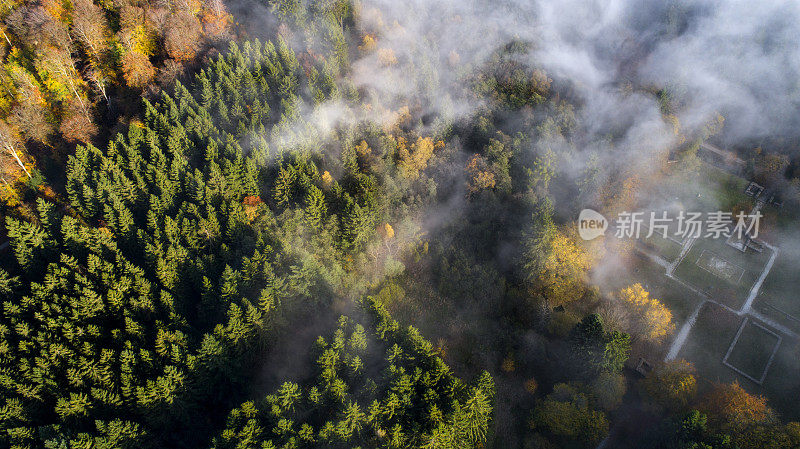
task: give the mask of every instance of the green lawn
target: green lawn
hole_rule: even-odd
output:
[[[728,355],[726,362],[730,365],[743,372],[751,377],[760,381],[779,339],[776,335],[758,325],[752,320],[748,320],[742,329],[738,339],[733,347],[729,349],[731,351]]]
[[[649,233],[647,228],[643,226],[641,234],[640,233],[639,243],[647,251],[657,254],[669,262],[673,262],[679,255],[681,250],[681,244],[670,238],[665,238],[660,230],[655,230],[651,236],[647,237],[648,233]],[[649,215],[646,216],[645,220],[649,220]],[[667,232],[669,236],[671,233]]]
[[[708,382],[729,382],[735,380],[739,377],[734,371],[724,365],[722,361],[741,324],[743,318],[736,315],[715,304],[707,303],[700,312],[695,325],[692,329],[686,342],[677,358],[683,358],[693,363],[700,374],[700,378]]]
[[[743,194],[748,182],[710,165],[701,162],[695,170],[683,171],[665,177],[655,190],[650,193],[650,197],[655,198],[653,204],[659,204],[661,209],[665,205],[670,205],[689,212],[731,211],[737,206],[753,206],[753,199]]]
[[[725,304],[734,309],[739,309],[744,303],[750,291],[766,265],[771,254],[769,250],[759,253],[749,250],[743,253],[727,245],[724,238],[714,239],[707,238],[698,240],[676,269],[674,275],[683,281],[702,291],[718,302]],[[741,277],[733,280],[718,276],[708,269],[701,268],[697,263],[702,257],[708,258],[709,253],[724,260],[737,267],[745,270]]]
[[[755,306],[757,310],[791,328],[800,332],[800,268],[797,263],[800,253],[795,252],[788,246],[784,246],[781,250],[759,293]]]
[[[706,191],[713,191],[712,200],[708,202],[710,207],[718,207],[718,210],[727,211],[732,210],[735,206],[743,204],[753,204],[752,198],[743,193],[749,183],[745,179],[737,177],[715,167],[703,163],[699,171],[700,178],[710,189]]]

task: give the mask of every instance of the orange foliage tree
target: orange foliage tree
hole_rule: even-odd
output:
[[[768,405],[765,397],[750,394],[741,387],[737,381],[729,384],[721,383],[714,386],[702,399],[699,408],[708,415],[712,424],[717,428],[724,431],[738,432],[754,424],[769,422],[775,419],[775,415]]]
[[[165,28],[164,39],[165,50],[169,56],[178,61],[187,61],[193,59],[199,49],[202,35],[202,25],[193,14],[187,11],[182,11],[178,13],[171,15],[167,20]]]

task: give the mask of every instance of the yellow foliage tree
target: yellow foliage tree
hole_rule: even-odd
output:
[[[375,158],[372,154],[372,150],[366,141],[362,140],[362,141],[354,147],[355,151],[358,158],[359,163],[363,169],[371,166],[375,162]]]
[[[501,368],[504,372],[509,373],[514,372],[516,368],[515,360],[511,354],[508,354],[503,360],[501,364]]]
[[[672,312],[657,299],[650,297],[649,292],[645,290],[641,284],[637,283],[621,290],[619,294],[620,299],[635,321],[634,326],[638,328],[636,333],[646,339],[655,342],[661,342],[665,337],[673,332],[675,327],[672,321]]]
[[[321,178],[322,179],[323,187],[327,188],[331,187],[333,183],[333,179],[331,175],[328,171],[324,171]]]
[[[386,240],[394,238],[395,232],[393,228],[389,223],[385,223],[384,225],[380,227],[380,233]]]
[[[121,41],[127,45],[129,51],[133,51],[149,57],[156,53],[157,48],[156,41],[157,35],[151,27],[143,24],[139,24],[129,28],[125,28],[119,32]]]
[[[584,295],[586,288],[584,280],[585,275],[591,266],[591,259],[588,253],[572,239],[560,232],[556,232],[552,239],[548,253],[544,260],[537,277],[538,284],[541,285],[550,307],[556,307],[580,298]]]
[[[397,148],[399,159],[399,165],[404,176],[411,179],[415,179],[419,176],[419,172],[427,167],[429,161],[433,154],[435,147],[433,140],[429,137],[419,137],[416,142],[409,147],[405,138],[397,137]]]
[[[530,378],[524,382],[524,386],[526,391],[531,394],[535,394],[538,388],[538,382],[534,379],[536,378]]]
[[[357,144],[355,148],[356,152],[358,155],[363,157],[367,156],[371,154],[371,150],[368,145],[366,141],[362,140],[359,144]]]
[[[55,0],[43,0],[41,3],[42,7],[51,15],[53,19],[63,22],[67,22],[69,18],[69,12],[66,7],[67,3]]]
[[[358,48],[364,52],[369,52],[375,49],[377,44],[375,38],[371,34],[367,34],[363,36],[362,43]]]

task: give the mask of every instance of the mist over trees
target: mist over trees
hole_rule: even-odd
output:
[[[561,7],[513,2],[494,8],[480,2],[399,5],[382,1],[241,1],[172,2],[10,1],[0,6],[0,165],[3,229],[0,254],[0,448],[151,448],[470,447],[590,448],[606,439],[630,448],[800,448],[800,416],[782,416],[761,396],[738,384],[705,379],[685,359],[660,363],[679,319],[659,292],[640,282],[607,288],[596,277],[637,257],[631,247],[582,241],[573,222],[585,206],[609,213],[634,207],[665,172],[696,173],[699,145],[709,139],[727,140],[722,112],[689,105],[693,82],[653,76],[652,56],[674,51],[673,43],[693,39],[693,25],[713,16],[674,1],[668,9],[648,4],[646,18],[611,8],[594,29],[581,29],[571,47],[561,35],[581,24],[576,15],[545,24]],[[751,175],[798,202],[791,136],[742,156]],[[624,65],[602,35],[618,24],[637,47]],[[596,45],[586,55],[594,72],[576,76],[573,56],[588,36]],[[642,66],[636,74],[593,64],[608,50],[620,67]],[[660,41],[650,43],[640,24],[659,24]],[[589,1],[576,12],[598,7]]]

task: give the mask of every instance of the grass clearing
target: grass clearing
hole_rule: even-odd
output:
[[[640,245],[647,251],[659,255],[667,261],[672,263],[679,256],[681,249],[681,243],[670,236],[675,231],[669,231],[665,237],[662,230],[654,230],[652,234],[648,236],[650,230],[646,226],[642,226],[642,231],[638,240]]]
[[[724,238],[714,239],[710,237],[698,240],[676,269],[674,275],[683,281],[706,294],[711,298],[734,309],[741,308],[754,284],[766,266],[771,253],[768,249],[760,253],[750,250],[744,253],[726,244]]]
[[[732,342],[724,359],[723,363],[739,373],[759,384],[763,383],[775,354],[783,338],[752,319],[746,319]]]
[[[724,357],[740,328],[743,318],[713,303],[707,303],[701,310],[685,344],[679,353],[677,358],[682,358],[692,362],[703,380],[710,382],[730,382],[740,377],[732,370],[721,363]]]
[[[724,280],[734,285],[739,285],[744,274],[744,269],[709,251],[703,251],[696,262],[699,267]]]
[[[752,199],[744,193],[749,183],[744,179],[730,174],[720,169],[707,164],[702,164],[699,175],[709,187],[716,187],[706,191],[714,191],[713,198],[720,211],[731,211],[736,207],[745,204],[752,204]]]
[[[749,183],[744,179],[730,174],[706,163],[699,163],[694,169],[678,172],[665,176],[657,188],[652,190],[649,195],[659,207],[654,207],[657,211],[664,210],[665,206],[671,210],[675,209],[690,212],[732,211],[736,209],[750,209],[754,203],[752,198],[746,195],[744,191]]]
[[[796,254],[789,249],[782,249],[777,258],[769,274],[763,284],[754,306],[758,311],[800,333],[800,266],[796,263],[800,254]]]
[[[769,404],[787,420],[796,420],[800,418],[800,341],[783,335],[765,377],[760,385],[726,365],[723,361],[745,319],[713,303],[707,303],[700,312],[696,323],[677,357],[692,362],[698,373],[700,395],[717,382],[738,382],[750,393],[767,396]],[[759,370],[760,361],[770,357],[771,352],[761,351],[759,345],[763,344],[774,348],[775,339],[765,336],[763,332],[755,329],[748,330],[749,325],[743,329],[738,341],[728,357],[729,364],[755,372]],[[748,361],[748,357],[754,357],[758,360]],[[748,318],[748,323],[753,322],[753,318]]]

